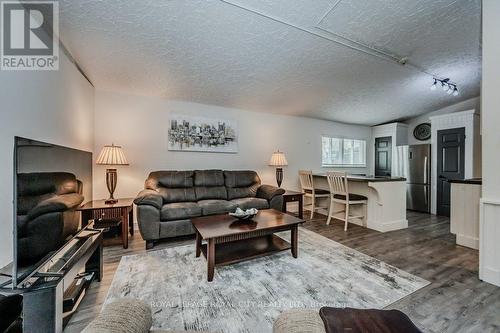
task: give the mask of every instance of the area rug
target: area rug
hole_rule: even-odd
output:
[[[295,260],[289,251],[228,266],[216,267],[214,282],[206,282],[206,261],[203,257],[195,258],[194,244],[168,248],[143,254],[123,257],[116,272],[105,303],[124,297],[141,299],[150,304],[153,310],[153,328],[231,333],[240,332],[272,332],[273,323],[281,311],[292,308],[318,308],[325,306],[367,308],[383,308],[427,285],[427,281],[305,229],[299,228],[299,257]],[[288,234],[281,234],[284,239]]]

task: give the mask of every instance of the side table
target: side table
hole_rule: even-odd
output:
[[[283,195],[283,212],[287,212],[287,203],[292,202],[298,202],[299,207],[298,216],[301,219],[303,219],[303,197],[304,193],[295,191],[286,190],[284,194]]]
[[[122,241],[124,250],[128,248],[128,232],[133,236],[134,232],[133,217],[133,198],[126,198],[124,199],[120,199],[114,204],[106,204],[104,200],[96,200],[85,203],[84,205],[78,208],[82,215],[82,228],[88,224],[89,220],[103,218],[116,218],[118,217],[122,219]]]

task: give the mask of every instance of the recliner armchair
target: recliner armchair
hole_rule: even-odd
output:
[[[238,207],[242,209],[254,208],[261,209],[273,208],[282,211],[284,190],[270,185],[261,185],[261,181],[256,171],[196,170],[194,171],[152,171],[145,182],[145,189],[139,193],[134,202],[137,206],[137,216],[141,235],[146,241],[146,248],[152,248],[156,240],[173,237],[194,234],[190,218],[209,215],[223,214],[233,211]]]
[[[20,173],[17,177],[17,223],[18,261],[25,264],[31,264],[41,259],[52,251],[56,250],[71,236],[78,230],[80,213],[75,210],[80,206],[84,199],[82,195],[82,184],[74,174],[63,172],[48,172],[44,173]]]

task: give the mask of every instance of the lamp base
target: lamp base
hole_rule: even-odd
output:
[[[276,179],[278,187],[281,187],[281,185],[283,178],[283,169],[281,168],[276,168]]]
[[[119,201],[114,198],[114,192],[116,188],[117,180],[117,169],[107,169],[106,172],[106,183],[108,191],[110,195],[108,199],[106,201],[105,199],[105,204],[114,204],[118,202]]]

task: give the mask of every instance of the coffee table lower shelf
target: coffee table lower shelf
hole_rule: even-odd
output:
[[[229,242],[215,245],[215,266],[220,266],[227,265],[260,257],[266,256],[277,252],[289,250],[291,249],[291,244],[283,239],[275,235],[267,235],[248,239]],[[208,258],[207,253],[207,244],[202,244],[201,251],[206,258]]]

